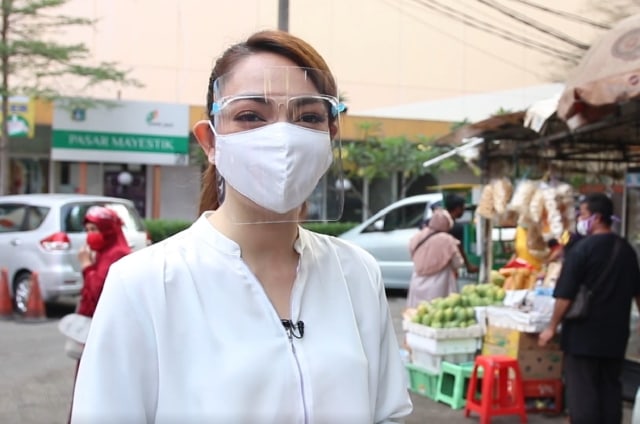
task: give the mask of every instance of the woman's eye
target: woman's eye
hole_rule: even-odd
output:
[[[243,112],[236,115],[235,119],[236,121],[249,122],[258,122],[265,121],[265,119],[255,112],[247,111],[248,112]]]
[[[312,124],[313,123],[321,123],[325,121],[325,117],[320,114],[314,113],[305,113],[305,114],[300,115],[299,120],[303,122]]]

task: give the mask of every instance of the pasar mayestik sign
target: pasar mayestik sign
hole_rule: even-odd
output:
[[[69,109],[56,106],[54,112],[52,134],[52,159],[59,161],[131,163],[157,165],[187,165],[189,149],[189,106],[185,105],[129,101],[127,102],[116,102],[108,106],[98,106],[88,109]]]

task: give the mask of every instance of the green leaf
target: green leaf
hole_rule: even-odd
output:
[[[432,139],[421,135],[411,139],[405,136],[387,137],[377,137],[382,131],[380,122],[367,122],[360,125],[364,141],[347,142],[343,144],[343,168],[346,177],[352,180],[363,179],[373,180],[377,178],[388,178],[395,174],[399,175],[401,180],[401,189],[403,194],[417,178],[429,172],[435,174],[456,171],[462,162],[456,158],[450,158],[428,169],[421,166],[424,162],[446,152],[446,149],[436,147],[432,145]]]
[[[66,43],[59,41],[59,34],[69,27],[92,27],[96,21],[82,17],[66,16],[55,12],[71,0],[0,0],[0,69],[1,75],[0,82],[1,110],[7,113],[8,97],[15,95],[24,95],[50,99],[81,97],[75,101],[87,105],[104,103],[100,100],[94,100],[87,97],[87,90],[98,85],[111,84],[118,86],[143,86],[140,82],[130,77],[130,71],[113,62],[93,63],[89,47],[82,40]],[[8,187],[8,129],[5,121],[2,126],[0,141],[0,195],[6,194]]]

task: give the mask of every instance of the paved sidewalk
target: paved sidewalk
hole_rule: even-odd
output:
[[[73,360],[65,356],[63,349],[64,341],[57,329],[57,319],[48,322],[31,324],[6,321],[0,321],[0,424],[46,424],[65,423],[67,419],[75,364]]]

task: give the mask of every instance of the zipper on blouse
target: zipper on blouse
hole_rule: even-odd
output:
[[[293,341],[293,336],[291,332],[287,331],[288,336],[290,344],[300,380],[300,386],[302,402],[304,417],[304,424],[308,424],[309,420],[308,417],[306,400],[304,388],[304,383],[302,371],[300,364]]]
[[[293,341],[294,335],[293,337],[292,329],[284,328],[286,334],[287,334],[298,373],[300,384],[300,388],[302,401],[304,424],[309,424],[309,420],[306,400],[304,388],[304,383],[302,370],[296,351]],[[271,307],[271,310],[278,319],[278,314],[275,308],[268,298],[265,291],[260,282],[253,273],[247,264],[241,258],[241,261],[246,271],[252,278],[254,284],[261,288],[263,297]],[[288,325],[294,325],[290,321]]]

